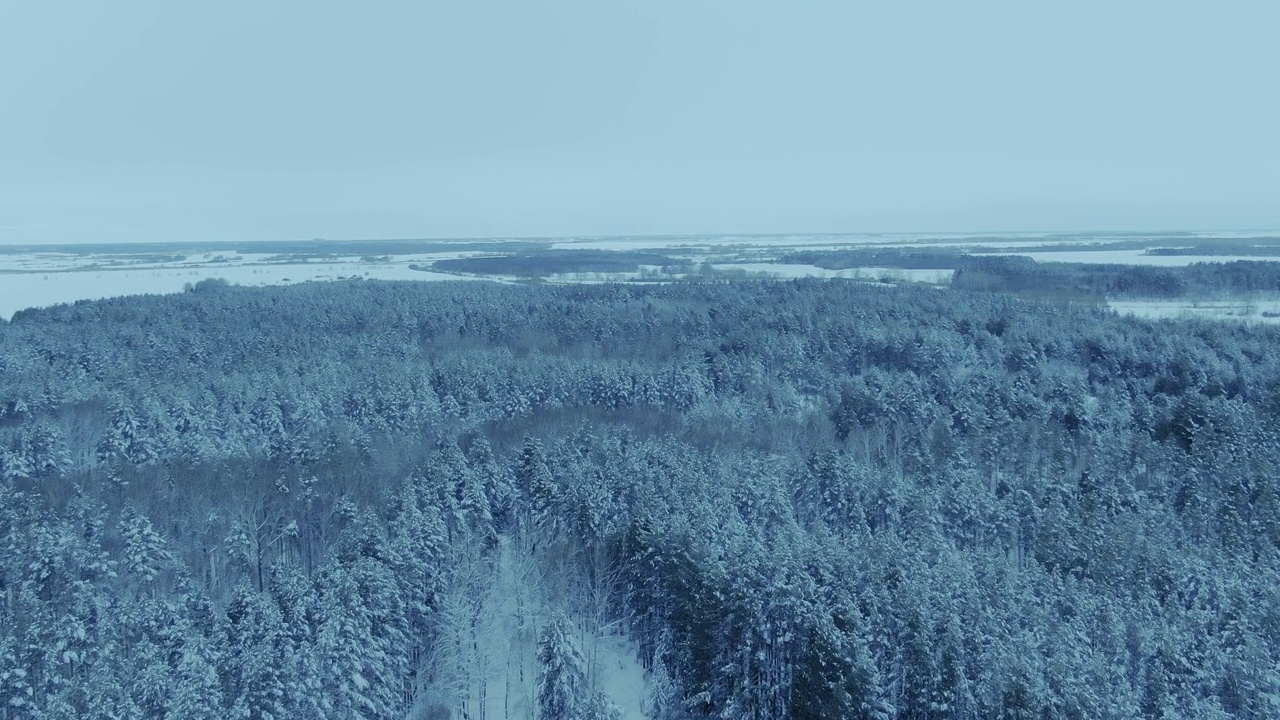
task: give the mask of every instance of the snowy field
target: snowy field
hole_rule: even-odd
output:
[[[8,319],[18,310],[84,300],[143,294],[165,294],[181,292],[186,285],[213,278],[224,279],[234,284],[250,286],[274,285],[356,278],[394,280],[462,280],[462,276],[413,270],[405,263],[306,263],[284,264],[237,264],[142,267],[125,269],[105,269],[26,272],[7,272],[0,275],[0,317]]]
[[[1160,319],[1171,318],[1177,319],[1194,318],[1269,323],[1280,323],[1280,300],[1191,302],[1183,301],[1157,301],[1125,300],[1123,301],[1108,301],[1108,306],[1119,313],[1150,319]]]
[[[386,261],[369,261],[353,256],[280,261],[277,254],[199,254],[171,260],[123,260],[102,256],[55,254],[25,255],[0,255],[0,318],[10,319],[19,310],[82,300],[96,300],[127,295],[162,295],[182,291],[187,285],[214,278],[245,286],[262,286],[359,278],[389,281],[458,281],[466,276],[412,269],[410,265],[429,265],[431,261],[456,258],[457,254],[430,254],[394,256]]]

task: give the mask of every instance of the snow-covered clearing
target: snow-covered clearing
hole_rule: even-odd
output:
[[[1233,320],[1251,322],[1280,323],[1280,300],[1220,300],[1200,302],[1174,301],[1109,300],[1108,306],[1120,313],[1151,319],[1178,318],[1201,318],[1219,320]]]
[[[648,690],[646,676],[634,644],[621,635],[618,625],[604,620],[604,600],[597,595],[584,605],[583,598],[593,598],[593,588],[569,579],[562,567],[550,567],[545,553],[533,554],[507,537],[501,538],[496,564],[491,567],[479,557],[461,563],[441,604],[442,622],[431,673],[413,717],[435,717],[446,709],[455,718],[474,720],[533,720],[536,716],[536,693],[539,674],[538,645],[544,630],[558,612],[569,619],[586,665],[586,694],[603,693],[625,720],[647,720]]]
[[[0,273],[0,317],[9,318],[18,310],[86,300],[141,294],[165,294],[181,292],[186,285],[213,278],[224,279],[234,284],[254,286],[288,284],[353,278],[422,281],[468,279],[459,275],[413,270],[405,263],[346,263],[299,262],[262,264],[208,264],[185,267],[167,267],[34,272]]]

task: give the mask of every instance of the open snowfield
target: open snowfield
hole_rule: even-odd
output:
[[[183,291],[186,285],[209,279],[224,279],[233,284],[252,286],[275,285],[357,278],[391,280],[437,281],[469,279],[464,276],[411,269],[410,264],[428,264],[435,260],[457,257],[456,252],[399,256],[375,263],[356,256],[277,260],[279,256],[262,253],[199,254],[175,259],[114,261],[110,256],[54,254],[0,255],[0,317],[7,319],[19,310],[94,299],[143,294],[169,294]]]
[[[1280,323],[1280,300],[1244,301],[1219,301],[1195,303],[1182,301],[1112,300],[1107,303],[1109,307],[1120,313],[1148,319],[1183,318],[1197,318],[1269,323]]]

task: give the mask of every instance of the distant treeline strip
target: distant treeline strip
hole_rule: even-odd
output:
[[[662,266],[688,265],[689,261],[675,259],[662,255],[648,253],[583,250],[564,250],[529,254],[450,259],[435,262],[432,269],[490,275],[513,275],[521,277],[535,277],[559,273],[609,273],[638,271],[641,265]]]
[[[1232,295],[1263,292],[1280,292],[1280,262],[1237,261],[1225,263],[1197,263],[1182,267],[1068,263],[1039,263],[1025,257],[971,257],[954,275],[951,286],[957,289],[987,291],[1002,291],[1037,295],[1078,296],[1084,298],[1122,297],[1172,298]]]
[[[1199,243],[1195,245],[1182,247],[1150,248],[1146,250],[1146,254],[1161,256],[1211,255],[1222,256],[1247,256],[1280,257],[1280,238],[1250,238],[1246,240],[1227,242],[1219,240],[1212,243]]]
[[[879,250],[818,251],[790,253],[779,259],[784,263],[807,264],[833,270],[873,267],[909,269],[955,269],[952,288],[965,290],[1010,292],[1040,296],[1089,298],[1122,297],[1173,298],[1263,292],[1280,292],[1280,262],[1244,261],[1197,263],[1182,267],[1159,267],[1139,265],[1067,263],[1040,263],[1023,256],[977,256],[959,252],[883,249]]]
[[[841,270],[872,267],[881,267],[901,269],[960,269],[970,257],[963,252],[945,249],[909,250],[891,248],[887,249],[855,249],[831,251],[802,251],[785,254],[778,261],[785,264],[807,264],[831,270]]]

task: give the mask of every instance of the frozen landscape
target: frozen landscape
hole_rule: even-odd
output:
[[[711,0],[303,3],[60,0],[4,3],[0,12],[0,720],[1280,720],[1280,92],[1280,2],[743,2]]]
[[[484,279],[501,282],[537,281],[557,283],[662,282],[717,273],[725,276],[788,279],[810,277],[947,286],[954,269],[867,266],[830,269],[786,258],[789,253],[853,250],[940,251],[962,256],[1028,257],[1042,263],[1066,262],[1181,267],[1196,263],[1268,259],[1268,255],[1153,254],[1150,249],[1184,245],[1186,236],[1030,235],[916,235],[869,235],[707,236],[339,242],[337,248],[312,242],[215,244],[209,247],[193,244],[144,244],[81,246],[40,246],[0,245],[0,317],[8,318],[21,309],[125,295],[177,293],[202,280],[217,279],[244,286],[281,285],[351,279],[435,281]],[[531,275],[438,271],[434,264],[446,260],[560,252],[660,253],[685,267],[638,266],[635,270],[619,272],[548,272]],[[1219,302],[1211,309],[1176,303],[1150,304],[1132,298],[1111,303],[1117,310],[1149,316],[1193,315],[1273,320],[1249,309],[1270,309],[1268,302]],[[1205,233],[1193,236],[1199,247],[1254,241],[1260,252],[1275,248],[1275,238],[1265,234]]]

